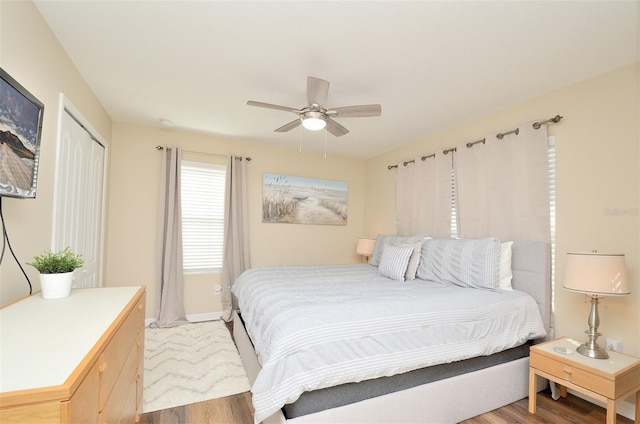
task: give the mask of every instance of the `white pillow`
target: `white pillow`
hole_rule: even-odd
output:
[[[419,265],[421,254],[421,249],[422,245],[419,241],[418,243],[410,243],[412,244],[403,243],[395,246],[404,247],[412,247],[413,251],[409,259],[405,275],[405,280],[415,280],[417,271]]]
[[[409,260],[413,252],[414,248],[410,246],[406,247],[401,247],[392,245],[388,245],[384,248],[378,269],[378,274],[391,279],[400,281],[404,281]]]
[[[499,268],[499,290],[513,291],[511,282],[513,277],[511,264],[512,256],[512,249],[513,241],[501,243],[500,257]]]

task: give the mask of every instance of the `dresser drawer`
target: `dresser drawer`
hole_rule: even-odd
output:
[[[96,362],[73,395],[68,403],[69,423],[93,423],[97,422],[98,414],[99,390],[99,364]]]
[[[131,417],[135,417],[136,412],[135,397],[135,379],[137,371],[136,358],[137,360],[137,348],[136,344],[132,344],[129,354],[116,381],[100,414],[99,418],[99,422],[104,423],[115,423],[119,422],[122,416]],[[134,422],[133,418],[128,422]]]
[[[104,351],[99,361],[100,365],[100,388],[99,411],[102,411],[126,362],[132,351],[136,346],[139,319],[137,311],[134,309],[135,312],[129,313],[121,326],[109,344]],[[135,351],[133,361],[137,359],[137,351]]]
[[[137,362],[136,385],[136,407],[140,412],[142,405],[143,392],[144,358],[144,328],[142,328],[138,336],[137,347]]]
[[[543,371],[561,379],[600,394],[609,398],[615,398],[616,385],[615,381],[596,374],[591,370],[584,370],[551,358],[533,351],[532,350],[530,358],[530,366],[539,370]]]

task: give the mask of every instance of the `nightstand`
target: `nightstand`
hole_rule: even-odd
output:
[[[640,424],[640,359],[610,350],[608,359],[593,359],[577,353],[576,349],[582,343],[568,338],[560,338],[533,346],[530,350],[529,389],[529,413],[536,414],[536,398],[537,392],[536,375],[550,380],[562,386],[561,395],[566,397],[566,389],[569,388],[605,403],[607,408],[606,424],[616,424],[616,401],[627,397],[635,393],[636,401],[635,422]]]

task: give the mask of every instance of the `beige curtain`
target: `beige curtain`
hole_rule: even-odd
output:
[[[188,323],[185,313],[183,301],[183,267],[182,244],[182,231],[180,181],[181,151],[177,148],[163,148],[162,156],[161,186],[159,204],[157,258],[157,321],[150,325],[156,328],[171,327]]]
[[[451,175],[453,163],[452,159],[453,151],[446,154],[439,152],[432,156],[415,158],[414,162],[405,164],[399,162],[397,177],[397,214],[396,231],[398,235],[407,235],[422,234],[426,236],[443,238],[450,236],[451,216]]]
[[[250,268],[247,195],[246,180],[246,159],[231,154],[227,159],[225,199],[224,234],[222,281],[222,289],[221,296],[223,311],[223,319],[227,322],[231,320],[231,313],[237,306],[232,298],[231,287],[243,271]]]
[[[491,236],[504,240],[515,240],[550,241],[549,183],[547,125],[542,125],[538,130],[534,129],[532,123],[519,125],[518,134],[509,134],[500,139],[494,134],[486,136],[484,145],[480,143],[468,148],[465,144],[457,146],[456,159],[456,172],[459,213],[458,230],[462,238],[474,238]]]

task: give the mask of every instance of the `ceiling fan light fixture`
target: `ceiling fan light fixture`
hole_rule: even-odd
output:
[[[309,130],[314,131],[318,131],[324,129],[326,125],[326,122],[324,118],[321,113],[317,112],[306,112],[302,119],[302,123],[303,127]]]

